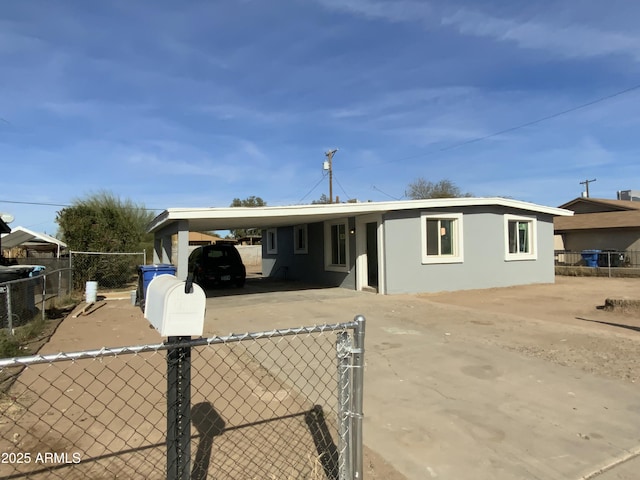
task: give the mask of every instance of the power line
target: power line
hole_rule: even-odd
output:
[[[395,197],[383,191],[374,185],[372,185],[372,189],[377,191],[394,200],[400,201],[404,196],[399,198],[397,197]]]
[[[23,201],[1,200],[0,198],[0,203],[19,204],[27,205],[46,206],[66,207],[70,207],[72,205],[64,204],[49,203],[39,202],[27,202]]]
[[[348,200],[353,198],[346,192],[344,188],[340,183],[334,173],[333,177],[336,182],[346,196]]]
[[[376,164],[381,165],[400,162],[401,161],[430,156],[439,153],[459,148],[464,146],[482,141],[501,135],[541,123],[594,105],[632,92],[640,89],[640,83],[631,87],[564,110],[527,122],[489,134],[454,144],[429,152],[409,156]],[[370,164],[356,167],[346,168],[344,170],[366,168],[370,168]]]
[[[302,201],[312,193],[324,180],[326,178],[327,174],[323,174],[322,178],[311,188],[311,190],[298,201],[298,204],[302,203]]]
[[[42,202],[30,202],[22,201],[4,200],[0,199],[0,203],[17,204],[26,205],[45,206],[64,207],[64,208],[68,207],[72,207],[75,205],[67,204],[48,203]],[[141,210],[152,211],[165,210],[163,209],[156,208],[136,207],[122,207],[125,208],[129,208],[135,210]]]

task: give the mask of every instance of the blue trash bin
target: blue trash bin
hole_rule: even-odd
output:
[[[591,249],[593,250],[583,250],[581,253],[582,258],[584,259],[588,267],[598,267],[598,260],[601,250]]]
[[[157,264],[155,265],[140,265],[138,268],[138,287],[136,297],[136,302],[144,311],[144,300],[146,296],[146,291],[151,280],[157,276],[166,274],[175,276],[176,272],[176,266],[169,264]]]

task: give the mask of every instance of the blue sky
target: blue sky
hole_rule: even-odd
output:
[[[17,217],[13,224],[55,234],[55,206],[25,205],[6,201],[65,204],[103,189],[151,208],[228,206],[234,197],[260,196],[273,206],[308,202],[328,193],[328,180],[323,180],[324,151],[339,147],[334,159],[334,195],[376,201],[402,197],[408,183],[420,177],[435,181],[447,178],[475,196],[507,196],[554,207],[580,195],[582,180],[598,178],[589,188],[592,197],[614,198],[617,190],[640,189],[640,88],[555,118],[467,144],[461,144],[573,108],[640,84],[640,3],[615,0],[481,1],[358,0],[82,1],[0,1],[0,167],[0,209]]]

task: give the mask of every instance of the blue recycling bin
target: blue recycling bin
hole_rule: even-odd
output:
[[[140,265],[138,268],[138,287],[136,295],[136,301],[144,310],[144,299],[145,299],[148,286],[152,279],[157,276],[166,274],[175,276],[176,272],[176,266],[169,264],[156,264],[154,265]]]
[[[582,258],[584,259],[588,267],[598,267],[598,260],[601,250],[597,250],[593,249],[594,250],[583,250],[581,253]]]

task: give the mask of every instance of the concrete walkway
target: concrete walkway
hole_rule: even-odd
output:
[[[228,295],[223,291],[210,292],[205,329],[208,334],[225,334],[351,320],[356,313],[367,316],[365,407],[365,443],[408,478],[419,480],[427,478],[507,480],[600,479],[636,479],[639,465],[636,456],[640,451],[640,389],[637,384],[591,374],[579,365],[566,366],[509,346],[511,342],[543,330],[565,338],[595,334],[615,343],[620,330],[605,331],[592,325],[550,324],[517,315],[512,316],[437,303],[415,296],[381,296],[338,289],[271,291],[267,288],[248,286],[247,295]],[[626,342],[632,343],[640,355],[640,338],[636,332],[624,332]]]

